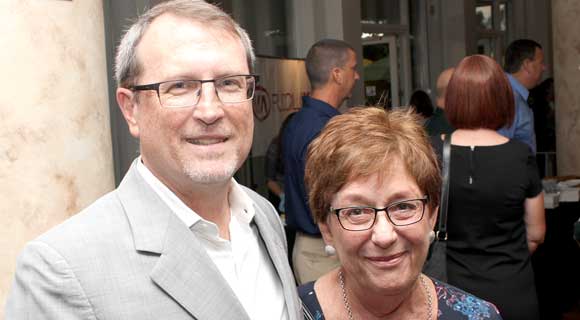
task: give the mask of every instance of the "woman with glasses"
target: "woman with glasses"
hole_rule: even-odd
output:
[[[306,185],[309,191],[309,205],[329,251],[335,251],[342,266],[299,288],[307,319],[502,319],[494,306],[459,289],[423,275],[421,271],[426,259],[430,242],[434,237],[433,229],[436,219],[441,181],[437,159],[417,115],[409,111],[398,110],[389,112],[374,107],[350,109],[347,113],[333,118],[309,147],[305,176]]]

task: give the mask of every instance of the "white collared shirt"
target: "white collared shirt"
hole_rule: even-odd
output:
[[[232,177],[228,198],[230,205],[231,218],[229,225],[230,241],[220,237],[217,225],[202,218],[185,204],[157,178],[150,171],[139,158],[137,170],[151,187],[177,216],[193,231],[220,272],[234,292],[251,319],[288,319],[288,312],[283,293],[282,285],[264,244],[261,240],[256,225],[251,223],[255,213],[255,208],[253,202]]]

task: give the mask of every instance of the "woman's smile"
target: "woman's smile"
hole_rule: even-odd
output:
[[[371,264],[376,266],[380,268],[392,268],[400,265],[403,261],[406,256],[406,252],[403,252],[405,251],[390,255],[381,255],[371,256],[367,257],[367,260],[371,262]]]

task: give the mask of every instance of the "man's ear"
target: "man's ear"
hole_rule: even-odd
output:
[[[335,67],[333,68],[332,69],[331,74],[332,78],[337,84],[342,85],[343,81],[343,76],[341,68]]]
[[[120,109],[128,125],[129,130],[132,136],[138,139],[139,135],[139,129],[138,122],[136,118],[137,111],[137,107],[134,98],[134,94],[131,90],[124,88],[118,87],[116,93],[116,98]]]

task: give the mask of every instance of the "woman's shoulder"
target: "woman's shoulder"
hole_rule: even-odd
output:
[[[509,148],[512,153],[516,151],[519,156],[529,157],[528,156],[535,156],[534,152],[532,151],[528,145],[521,141],[513,139],[510,139],[506,145],[510,147]]]
[[[515,165],[519,167],[533,159],[535,162],[535,155],[532,151],[529,146],[522,142],[514,139],[509,139],[506,143],[498,146],[489,151],[491,153],[488,155],[492,155],[499,159],[500,158],[504,160],[506,164],[511,164]]]
[[[325,319],[314,289],[314,282],[309,282],[298,287],[298,291],[302,306],[303,315],[305,320],[323,320]]]
[[[435,279],[432,279],[435,285],[438,302],[438,319],[443,320],[456,320],[471,319],[494,320],[500,320],[502,319],[497,308],[491,303],[479,298],[456,287],[439,281]]]

